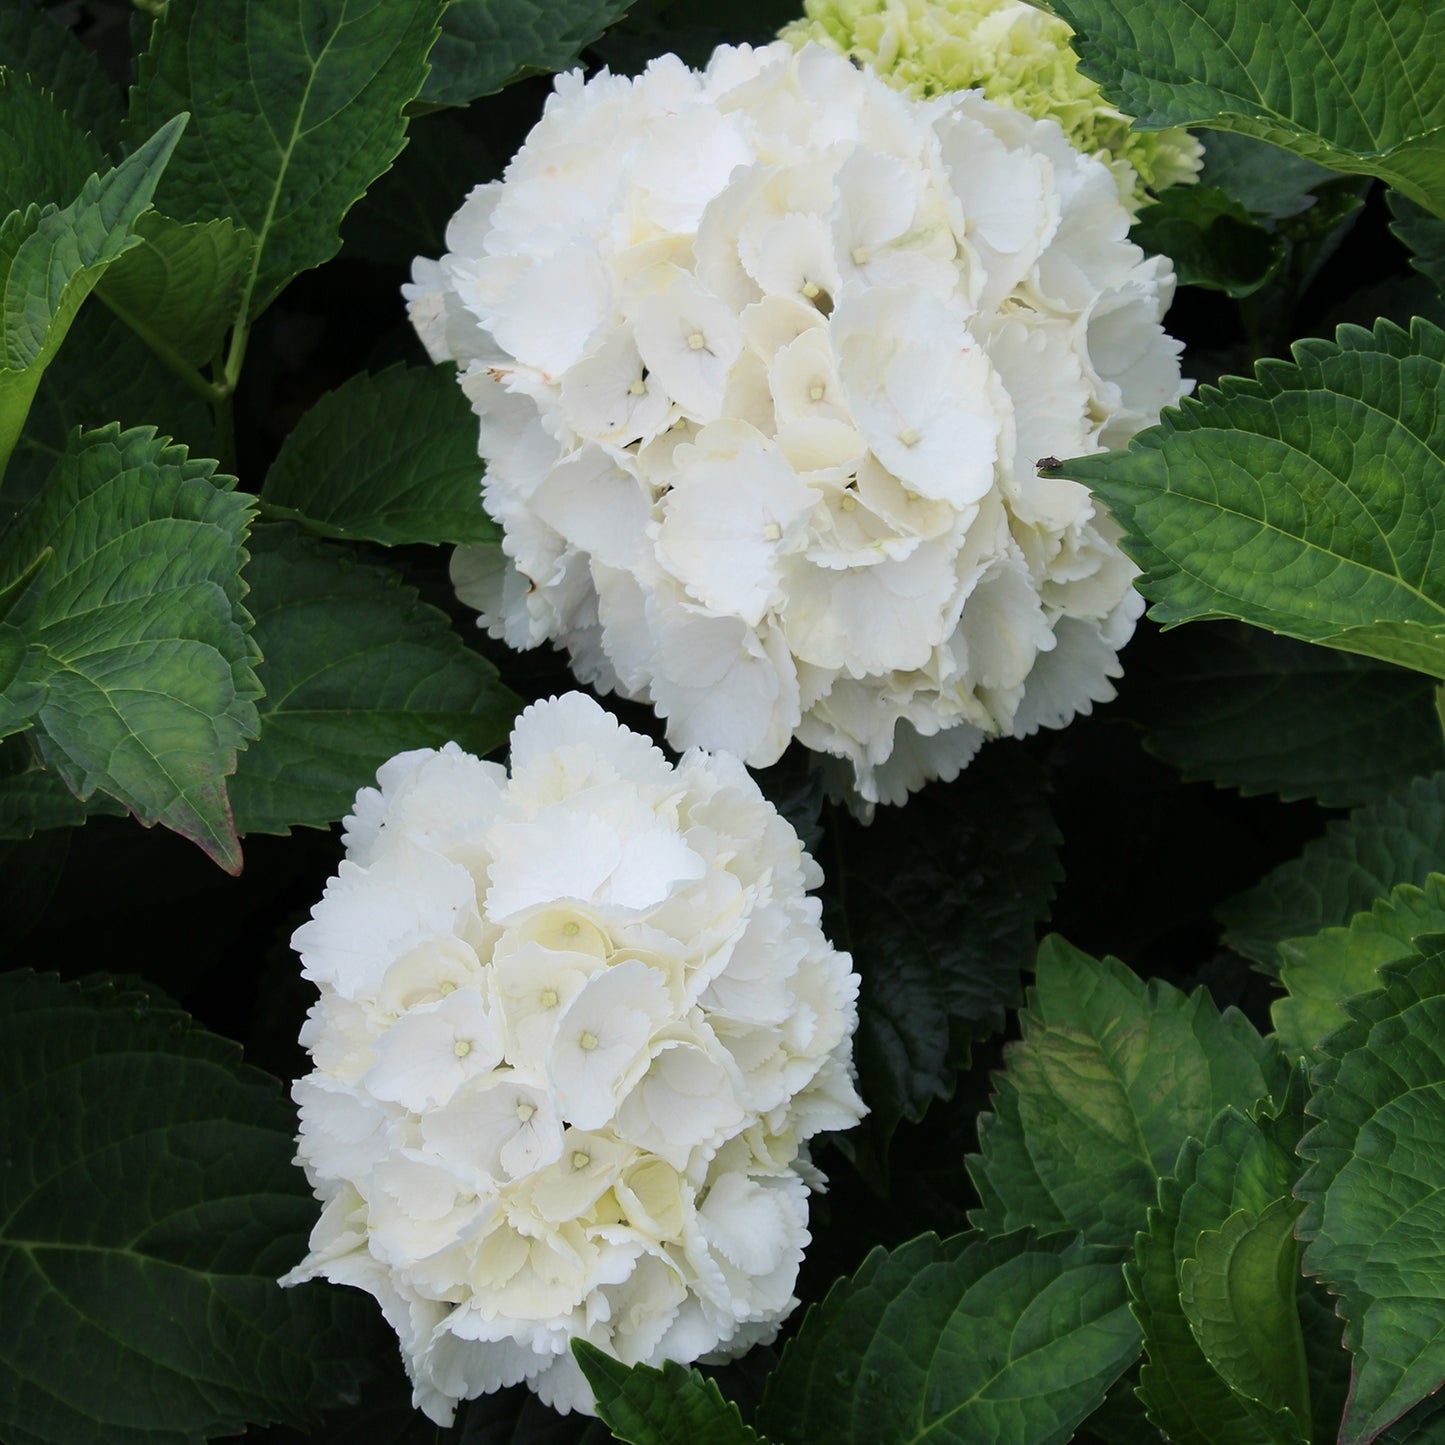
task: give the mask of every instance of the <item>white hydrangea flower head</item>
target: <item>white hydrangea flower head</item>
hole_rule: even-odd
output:
[[[1059,726],[1112,696],[1119,654],[1142,608],[1114,526],[1081,484],[1038,477],[1037,461],[1118,447],[1182,395],[1177,345],[1160,325],[1175,285],[1168,260],[1142,256],[1109,167],[1072,147],[1057,123],[993,104],[975,92],[912,98],[828,49],[721,47],[700,74],[665,56],[636,78],[564,75],[502,181],[477,187],[450,224],[443,258],[417,261],[407,293],[413,322],[434,360],[454,360],[480,423],[484,504],[505,532],[502,547],[458,550],[452,578],[490,633],[521,649],[549,640],[567,650],[582,681],[654,705],[674,746],[728,750],[755,767],[773,763],[792,738],[844,761],[864,807],[901,800],[930,777],[955,777],[985,738]]]
[[[819,869],[737,759],[691,750],[676,764],[579,692],[528,707],[511,734],[511,774],[452,745],[393,757],[346,820],[346,859],[292,942],[319,994],[300,1036],[316,1066],[292,1091],[300,1111],[299,1158],[323,1206],[308,1256],[282,1283],[321,1277],[373,1293],[398,1335],[419,1408],[447,1425],[458,1401],[523,1381],[557,1409],[592,1410],[592,1395],[569,1350],[582,1337],[628,1364],[727,1359],[772,1336],[789,1311],[808,1232],[808,1192],[823,1181],[809,1157],[809,1139],[861,1119],[851,1054],[859,979],[820,931]]]

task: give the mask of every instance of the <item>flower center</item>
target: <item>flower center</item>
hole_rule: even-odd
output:
[[[516,1115],[520,1122],[525,1124],[532,1118],[536,1111],[534,1106],[524,1101],[518,1103],[516,1109]]]
[[[645,394],[646,390],[645,384],[640,378],[633,381],[628,388],[629,393],[633,395],[638,396]]]
[[[920,439],[920,433],[914,428],[910,426],[905,428],[899,435],[899,440],[905,447],[912,447],[916,445]]]
[[[592,1051],[597,1047],[598,1041],[596,1035],[590,1031],[585,1031],[580,1035],[579,1042],[580,1047],[585,1051]]]
[[[809,281],[802,286],[802,295],[809,300],[815,300],[821,293],[821,288],[813,282]]]
[[[809,397],[815,402],[823,400],[825,393],[825,386],[816,382],[809,390]]]
[[[870,257],[869,249],[865,246],[860,245],[854,247],[851,252],[851,258],[854,264],[861,267],[869,261]]]
[[[845,495],[841,502],[841,508],[846,512],[851,512],[857,509],[857,501],[852,495]]]
[[[454,1045],[454,1054],[459,1059],[467,1057],[472,1050],[472,1043],[464,1039],[458,1039]]]
[[[544,1009],[551,1009],[555,1008],[558,1002],[558,995],[555,989],[549,989],[542,990],[540,997],[540,1003]]]
[[[763,536],[766,541],[776,541],[780,539],[782,534],[781,526],[776,522],[768,522],[763,529]]]
[[[572,1157],[572,1166],[574,1170],[578,1170],[585,1169],[591,1162],[590,1155],[583,1151],[575,1151]]]
[[[574,937],[580,933],[580,925],[574,920],[567,922],[563,927],[562,931],[565,936]]]
[[[696,331],[688,336],[687,341],[689,348],[695,351],[703,349],[706,343],[706,339],[704,335],[701,331]]]

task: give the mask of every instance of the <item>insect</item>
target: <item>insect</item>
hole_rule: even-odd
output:
[[[1036,469],[1039,473],[1047,469],[1055,469],[1061,466],[1062,462],[1059,458],[1052,456],[1047,456],[1037,460],[1036,464]]]

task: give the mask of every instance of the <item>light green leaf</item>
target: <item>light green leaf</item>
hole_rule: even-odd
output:
[[[1284,242],[1256,222],[1242,204],[1215,187],[1199,185],[1169,187],[1158,200],[1142,209],[1132,228],[1131,239],[1152,254],[1168,255],[1174,263],[1179,284],[1222,291],[1235,298],[1251,295],[1271,279],[1286,256]]]
[[[1345,1342],[1354,1354],[1354,1377],[1339,1445],[1363,1445],[1445,1380],[1445,1333],[1441,1327],[1441,1301],[1445,1296],[1445,1261],[1438,1247],[1445,1187],[1445,936],[1433,935],[1419,941],[1420,955],[1380,970],[1381,989],[1345,1002],[1349,1023],[1324,1041],[1325,1060],[1314,1073],[1309,1112],[1321,1121],[1301,1141],[1300,1152],[1309,1165],[1295,1190],[1305,1207],[1298,1224],[1306,1272],[1318,1275],[1338,1300],[1338,1312],[1346,1321]]]
[[[0,217],[35,204],[63,204],[75,195],[90,176],[108,167],[101,146],[63,109],[60,99],[21,72],[0,68],[0,107],[5,115],[5,125],[0,128]],[[0,9],[0,29],[6,13]],[[0,51],[0,66],[5,65]]]
[[[282,1292],[275,1278],[301,1256],[316,1209],[303,1175],[292,1164],[295,1116],[274,1080],[242,1064],[239,1047],[197,1027],[181,1012],[100,980],[74,983],[18,970],[0,976],[0,1286],[7,1328],[0,1332],[0,1435],[11,1445],[186,1445],[272,1419],[302,1423],[354,1389],[357,1310],[345,1291],[310,1289]]]
[[[126,131],[142,133],[175,110],[191,110],[192,122],[158,197],[159,208],[182,222],[228,217],[256,241],[237,314],[244,320],[257,316],[292,277],[331,258],[339,247],[338,227],[346,212],[401,151],[405,137],[404,107],[421,89],[442,0],[397,4],[379,0],[170,0],[140,63]]]
[[[1439,292],[1445,295],[1445,220],[1433,215],[1399,192],[1390,191],[1389,204],[1394,217],[1391,230],[1412,252],[1412,265],[1431,281]]]
[[[889,1142],[900,1119],[919,1120],[934,1100],[950,1096],[956,1067],[967,1061],[970,1042],[1003,1029],[1007,1011],[1020,1001],[1022,976],[1035,958],[1035,924],[1046,916],[1060,872],[1056,851],[1059,835],[1048,806],[1046,778],[1034,762],[1007,749],[989,749],[954,782],[925,790],[904,809],[881,809],[870,826],[839,818],[823,890],[826,927],[839,946],[872,963],[862,973],[854,1056],[870,1114],[838,1142],[877,1183],[885,1180]]]
[[[141,218],[135,229],[142,242],[110,268],[101,283],[98,296],[147,342],[159,350],[168,350],[183,362],[199,365],[213,361],[235,316],[238,297],[250,265],[252,246],[249,236],[224,219],[184,224],[153,212]]]
[[[1373,805],[1356,810],[1345,820],[1331,823],[1323,836],[1306,847],[1299,858],[1277,867],[1258,884],[1228,902],[1219,912],[1226,942],[1238,952],[1273,971],[1280,965],[1279,945],[1285,940],[1311,934],[1332,925],[1343,925],[1401,882],[1423,886],[1432,872],[1445,870],[1445,772],[1421,779]]]
[[[1310,1438],[1309,1390],[1304,1356],[1294,1349],[1302,1334],[1295,1300],[1313,1287],[1298,1278],[1297,1256],[1287,1284],[1265,1291],[1264,1304],[1281,1320],[1288,1349],[1279,1354],[1276,1341],[1269,1341],[1270,1359],[1292,1395],[1298,1417],[1282,1401],[1262,1402],[1257,1395],[1237,1388],[1233,1339],[1216,1340],[1211,1326],[1202,1340],[1181,1298],[1181,1273],[1200,1253],[1200,1241],[1240,1214],[1257,1217],[1282,1204],[1294,1215],[1289,1194],[1299,1170],[1293,1153],[1303,1124],[1304,1074],[1297,1068],[1280,1103],[1247,1115],[1230,1106],[1222,1110],[1201,1139],[1191,1139],[1181,1151],[1173,1177],[1160,1181],[1157,1207],[1149,1209],[1146,1228],[1135,1237],[1134,1260],[1125,1270],[1135,1313],[1143,1331],[1146,1360],[1140,1371],[1140,1394],[1153,1424],[1178,1445],[1291,1445]],[[1338,1363],[1337,1335],[1333,1350]]]
[[[133,223],[147,207],[186,120],[177,115],[106,176],[87,179],[78,198],[64,209],[32,207],[23,212],[12,212],[0,227],[0,473],[13,450],[44,369],[60,345],[83,301],[115,258],[137,244]]]
[[[1234,623],[1220,621],[1177,630],[1147,643],[1148,653],[1135,653],[1119,711],[1144,727],[1146,748],[1181,771],[1184,778],[1237,788],[1246,796],[1273,792],[1288,800],[1311,797],[1332,808],[1362,805],[1408,784],[1414,777],[1445,766],[1445,740],[1434,709],[1434,680],[1372,659],[1307,644]]]
[[[632,0],[453,0],[442,16],[442,34],[431,58],[433,67],[420,96],[422,101],[441,106],[464,105],[529,74],[559,71],[572,66],[583,49],[629,9]]]
[[[581,1339],[573,1341],[573,1353],[595,1394],[598,1414],[616,1439],[640,1445],[766,1445],[762,1438],[742,1421],[737,1405],[724,1398],[716,1382],[670,1360],[660,1369],[640,1365],[632,1369]]]
[[[390,545],[415,542],[497,543],[502,533],[482,508],[477,420],[449,367],[392,368],[377,375],[358,374],[316,402],[286,439],[267,476],[263,496],[266,515],[293,520],[315,534],[344,539],[364,539]]]
[[[90,132],[107,152],[113,150],[118,139],[121,117],[120,92],[106,74],[97,56],[78,40],[70,27],[55,18],[54,12],[39,12],[31,0],[0,0],[0,65],[30,77],[37,84],[62,99],[68,112],[81,127]],[[26,199],[41,200],[38,195]]]
[[[1180,1264],[1181,1303],[1199,1345],[1213,1367],[1236,1393],[1274,1410],[1288,1410],[1297,1422],[1297,1438],[1308,1441],[1310,1409],[1305,1352],[1295,1297],[1299,1267],[1298,1250],[1293,1231],[1299,1207],[1293,1199],[1284,1196],[1271,1202],[1259,1215],[1245,1209],[1230,1215],[1218,1229],[1202,1231],[1195,1244],[1195,1255]]]
[[[258,670],[266,694],[260,705],[260,740],[243,754],[231,791],[240,832],[284,833],[296,825],[323,826],[346,815],[360,787],[373,784],[377,767],[398,751],[453,742],[481,755],[503,743],[522,702],[501,684],[491,663],[463,643],[443,613],[425,604],[388,569],[357,564],[349,553],[294,537],[288,527],[257,530],[247,573],[257,641],[264,659]]]
[[[1382,319],[1373,331],[1341,326],[1335,341],[1305,340],[1294,345],[1294,363],[1262,361],[1255,381],[1228,377],[1133,439],[1127,451],[1066,462],[1061,471],[1091,486],[1125,530],[1124,548],[1145,571],[1139,589],[1155,603],[1150,615],[1165,625],[1222,616],[1445,677],[1445,570],[1437,562],[1438,539],[1445,525],[1445,412],[1434,403],[1445,384],[1445,331],[1417,318],[1408,333]]]
[[[1128,1313],[1118,1251],[1088,1245],[1071,1236],[1038,1237],[1024,1231],[988,1240],[971,1231],[944,1241],[927,1234],[891,1252],[875,1248],[855,1274],[834,1284],[823,1303],[812,1308],[770,1377],[758,1425],[777,1440],[867,1445],[886,1440],[931,1445],[1060,1445],[1102,1400],[1109,1384],[1129,1366],[1138,1351],[1139,1333]]]
[[[1378,0],[1368,5],[1339,4],[1336,0],[1297,0],[1293,4],[1261,6],[1240,0],[1054,0],[1049,7],[1071,24],[1081,67],[1143,130],[1193,124],[1246,133],[1287,148],[1336,170],[1381,176],[1433,210],[1445,215],[1445,88],[1438,83],[1435,59],[1445,47],[1445,10],[1430,0]]]
[[[1445,874],[1432,873],[1421,887],[1403,883],[1386,898],[1377,899],[1369,911],[1357,914],[1347,927],[1328,928],[1313,936],[1282,941],[1280,980],[1288,994],[1273,1005],[1272,1016],[1279,1039],[1289,1052],[1314,1057],[1321,1038],[1347,1021],[1340,1008],[1347,997],[1379,988],[1378,969],[1385,963],[1407,958],[1414,953],[1414,939],[1422,934],[1445,931]]]
[[[969,1222],[993,1235],[1024,1225],[1077,1230],[1093,1243],[1125,1245],[1142,1225],[1161,1178],[1169,1173],[1186,1138],[1202,1136],[1214,1116],[1228,1103],[1244,1109],[1283,1086],[1284,1070],[1274,1043],[1261,1039],[1244,1016],[1231,1007],[1221,1014],[1204,988],[1187,997],[1159,979],[1146,983],[1115,959],[1095,960],[1053,935],[1040,948],[1035,982],[1021,1016],[1023,1038],[1005,1050],[1006,1070],[995,1076],[994,1112],[979,1116],[980,1151],[967,1162],[982,1202]]]
[[[46,545],[54,549],[43,616],[19,681],[47,687],[34,738],[41,756],[83,800],[98,789],[120,801],[147,825],[158,821],[192,839],[222,866],[236,872],[241,862],[224,786],[240,746],[257,732],[255,660],[240,575],[250,498],[229,490],[231,478],[215,478],[215,462],[188,458],[185,449],[156,438],[153,429],[109,427],[75,436],[47,483],[0,542],[0,586],[19,575]]]

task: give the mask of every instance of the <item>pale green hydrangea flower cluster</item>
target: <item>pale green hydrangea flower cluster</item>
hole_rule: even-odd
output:
[[[1130,130],[1130,118],[1106,102],[1097,84],[1079,71],[1068,23],[1018,0],[805,0],[805,16],[784,29],[782,36],[797,47],[812,39],[870,66],[892,85],[924,98],[964,89],[979,89],[990,100],[1042,119],[1055,119],[1078,150],[1099,156],[1113,170],[1123,203],[1133,215],[1163,188],[1196,179],[1202,160],[1202,145],[1182,127],[1150,132]]]

